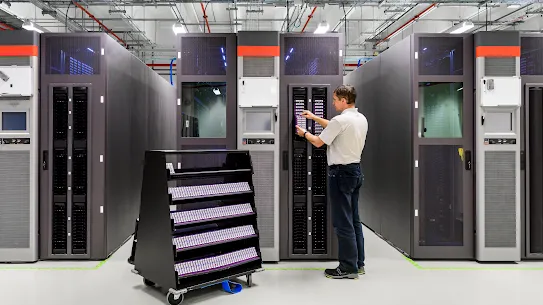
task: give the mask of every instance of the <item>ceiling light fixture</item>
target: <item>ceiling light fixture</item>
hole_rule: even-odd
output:
[[[213,93],[216,95],[221,95],[221,93],[219,89],[220,88],[213,88]]]
[[[317,28],[314,32],[316,34],[323,34],[327,32],[328,32],[330,26],[329,26],[328,22],[324,21],[320,23],[319,24]]]
[[[519,8],[522,6],[519,4],[511,4],[507,5],[507,8]]]
[[[459,34],[464,33],[473,28],[474,26],[473,22],[469,21],[464,21],[452,27],[450,31],[451,34]]]
[[[174,35],[187,33],[185,26],[180,23],[175,23],[172,27],[173,32],[176,34]]]
[[[34,22],[28,20],[24,22],[22,26],[25,30],[39,32],[37,33],[42,33],[44,32],[43,28],[42,28],[34,23]]]

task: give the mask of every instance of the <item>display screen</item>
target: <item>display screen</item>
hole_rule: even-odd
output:
[[[272,120],[271,115],[269,111],[263,112],[259,112],[249,111],[245,113],[245,132],[272,132]]]
[[[26,121],[26,112],[2,112],[2,130],[25,131],[27,126]]]

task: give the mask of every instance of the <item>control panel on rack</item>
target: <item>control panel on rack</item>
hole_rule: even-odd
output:
[[[243,138],[243,145],[262,144],[269,144],[267,145],[275,144],[275,140],[274,139],[264,138],[256,139],[258,138]]]
[[[490,138],[485,138],[484,143],[485,145],[494,144],[506,144],[513,145],[517,143],[516,139],[514,139],[508,138],[510,139],[505,138],[499,139],[494,138],[488,139]]]

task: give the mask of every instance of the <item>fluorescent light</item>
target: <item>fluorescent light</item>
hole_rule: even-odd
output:
[[[175,34],[176,35],[181,33],[182,34],[187,32],[185,27],[181,24],[179,23],[177,23],[172,26],[172,29]]]
[[[511,4],[506,6],[508,7],[506,8],[519,8],[522,6],[519,4]]]
[[[454,26],[450,32],[452,34],[460,34],[465,32],[473,28],[474,26],[473,22],[469,21],[465,21],[463,22],[458,24]]]
[[[316,34],[322,34],[326,33],[329,29],[329,24],[326,22],[324,21],[320,23],[319,24],[317,28],[314,32]]]
[[[220,88],[213,88],[213,93],[216,95],[220,95],[221,93],[219,89]]]
[[[29,21],[25,21],[22,26],[25,30],[38,32],[39,33],[43,33],[44,31],[41,27],[37,26],[34,22]]]
[[[93,53],[95,53],[93,49],[89,48],[87,48],[87,50]]]

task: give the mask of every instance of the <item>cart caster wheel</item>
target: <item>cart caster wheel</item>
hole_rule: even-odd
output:
[[[177,295],[173,294],[170,292],[168,292],[167,299],[169,304],[172,305],[178,305],[182,303],[184,299],[184,295],[182,294]]]
[[[145,279],[143,280],[145,285],[148,286],[155,286],[155,283],[149,280]]]
[[[247,275],[247,285],[248,287],[252,287],[253,284],[252,279],[252,275]]]

